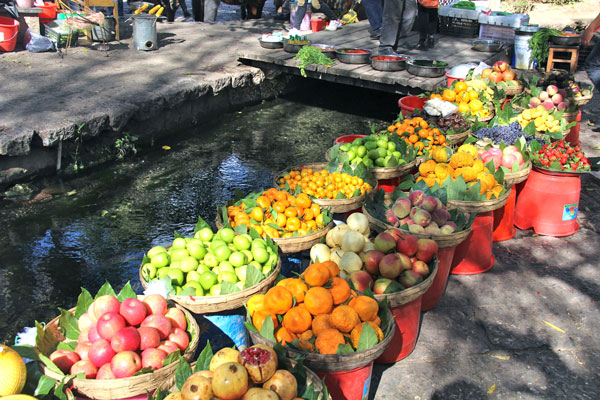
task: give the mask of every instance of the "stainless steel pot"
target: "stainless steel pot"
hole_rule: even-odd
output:
[[[371,65],[373,69],[381,71],[398,71],[406,69],[406,63],[407,57],[385,56],[371,56]],[[381,57],[386,59],[377,59]]]
[[[581,38],[581,34],[577,36],[551,36],[550,39],[553,44],[565,46],[573,46],[579,44]]]
[[[371,50],[367,49],[359,48],[344,48],[336,50],[336,56],[340,62],[344,63],[353,64],[367,64],[370,62]],[[351,51],[361,51],[358,53],[354,53]]]
[[[313,44],[310,46],[314,47],[319,48],[325,56],[326,55],[328,58],[332,59],[336,58],[336,51],[338,47],[334,45],[322,44]]]
[[[311,43],[309,40],[308,43],[300,44],[290,43],[289,40],[284,40],[283,43],[283,47],[284,51],[291,53],[298,53],[298,52],[302,47],[306,45],[310,45]]]
[[[258,40],[259,40],[261,47],[268,49],[279,49],[283,48],[283,42],[281,41],[263,41],[263,40],[259,38]]]
[[[406,64],[408,72],[414,75],[424,77],[430,77],[430,78],[443,76],[446,71],[447,63],[442,61],[426,59],[417,59],[415,60],[407,60]]]
[[[496,52],[500,50],[503,46],[505,44],[501,41],[495,40],[474,40],[473,43],[473,49],[477,51],[484,52]]]

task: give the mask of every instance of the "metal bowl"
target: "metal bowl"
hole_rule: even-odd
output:
[[[306,41],[309,43],[298,44],[294,43],[290,43],[289,40],[284,40],[283,43],[283,47],[284,51],[291,53],[298,53],[298,52],[302,47],[306,45],[310,45],[311,43],[310,41]]]
[[[501,41],[495,40],[474,40],[473,43],[473,49],[477,51],[484,52],[496,52],[500,50],[503,46],[505,44]]]
[[[414,60],[407,60],[406,64],[408,72],[414,75],[424,77],[440,77],[444,75],[446,71],[447,63],[442,61],[427,59],[418,59]]]
[[[262,47],[268,49],[278,49],[283,48],[283,42],[281,41],[264,41],[260,38],[258,39],[261,46]]]
[[[582,35],[578,35],[576,36],[551,36],[550,39],[553,44],[565,46],[573,46],[579,44],[581,36]]]
[[[367,49],[359,48],[344,48],[336,50],[336,55],[339,61],[343,63],[354,64],[367,64],[370,62],[371,50]]]
[[[328,58],[332,59],[336,58],[336,51],[338,47],[334,45],[322,44],[313,44],[310,46],[314,47],[319,48],[325,56],[326,55]]]
[[[402,57],[394,56],[371,56],[371,65],[373,69],[381,71],[400,71],[406,69],[406,63],[407,57],[403,56]]]

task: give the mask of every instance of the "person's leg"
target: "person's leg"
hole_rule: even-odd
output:
[[[338,18],[333,12],[329,6],[325,2],[318,0],[311,0],[311,9],[315,11],[321,12],[326,15],[327,18],[331,21],[337,20]]]
[[[406,37],[410,35],[416,17],[417,11],[417,0],[404,0],[404,6],[402,16],[401,26],[400,33],[399,32],[400,37]]]
[[[184,17],[186,17],[186,18],[191,16],[190,12],[189,12],[186,4],[186,0],[179,0],[179,3],[181,7],[183,14],[184,12]]]
[[[204,11],[204,22],[215,22],[216,20],[217,15],[220,2],[220,0],[205,0]]]
[[[293,17],[292,28],[296,30],[300,30],[301,25],[302,21],[303,20],[307,10],[307,5],[306,0],[298,0],[298,6],[295,13]]]
[[[434,35],[437,31],[438,19],[438,8],[429,8],[428,11],[429,20],[428,22],[427,39],[427,43],[429,48],[433,48],[435,43]]]
[[[383,9],[380,0],[363,0],[362,3],[364,7],[372,32],[380,30],[382,25]]]
[[[417,47],[418,50],[428,50],[427,36],[428,32],[428,9],[420,4],[418,4],[417,15],[415,22],[417,29],[419,33],[419,41]]]
[[[587,57],[584,66],[586,73],[587,71],[588,76],[594,85],[596,90],[600,91],[600,41],[595,44],[595,45],[590,53]]]
[[[393,53],[393,49],[396,45],[398,40],[398,35],[400,31],[400,26],[402,19],[402,13],[405,0],[385,0],[383,10],[382,29],[378,51],[379,54],[385,55],[385,53]]]

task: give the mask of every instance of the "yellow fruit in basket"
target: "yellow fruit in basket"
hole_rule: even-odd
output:
[[[0,397],[12,395],[20,393],[25,385],[27,373],[25,363],[19,354],[14,350],[7,346],[0,344]]]
[[[521,113],[523,119],[530,120],[532,119],[532,114],[531,110],[527,109],[523,111],[522,114]]]
[[[479,99],[479,95],[476,91],[472,90],[474,91],[468,91],[469,97],[471,101]]]
[[[480,100],[476,99],[469,101],[469,106],[472,112],[476,112],[483,109],[483,104]]]
[[[455,91],[458,92],[462,92],[466,90],[467,90],[467,84],[463,81],[457,81],[455,84]]]
[[[459,112],[461,113],[465,113],[469,111],[470,109],[468,103],[464,102],[461,101],[458,105]]]
[[[24,394],[16,394],[14,395],[13,395],[2,397],[2,400],[37,400],[35,397]],[[164,399],[167,400],[167,398]]]

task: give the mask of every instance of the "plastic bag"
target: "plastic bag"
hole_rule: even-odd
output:
[[[26,45],[26,49],[31,52],[42,52],[56,49],[55,48],[55,44],[52,40],[44,36],[38,34],[28,29],[27,34],[29,38]]]

